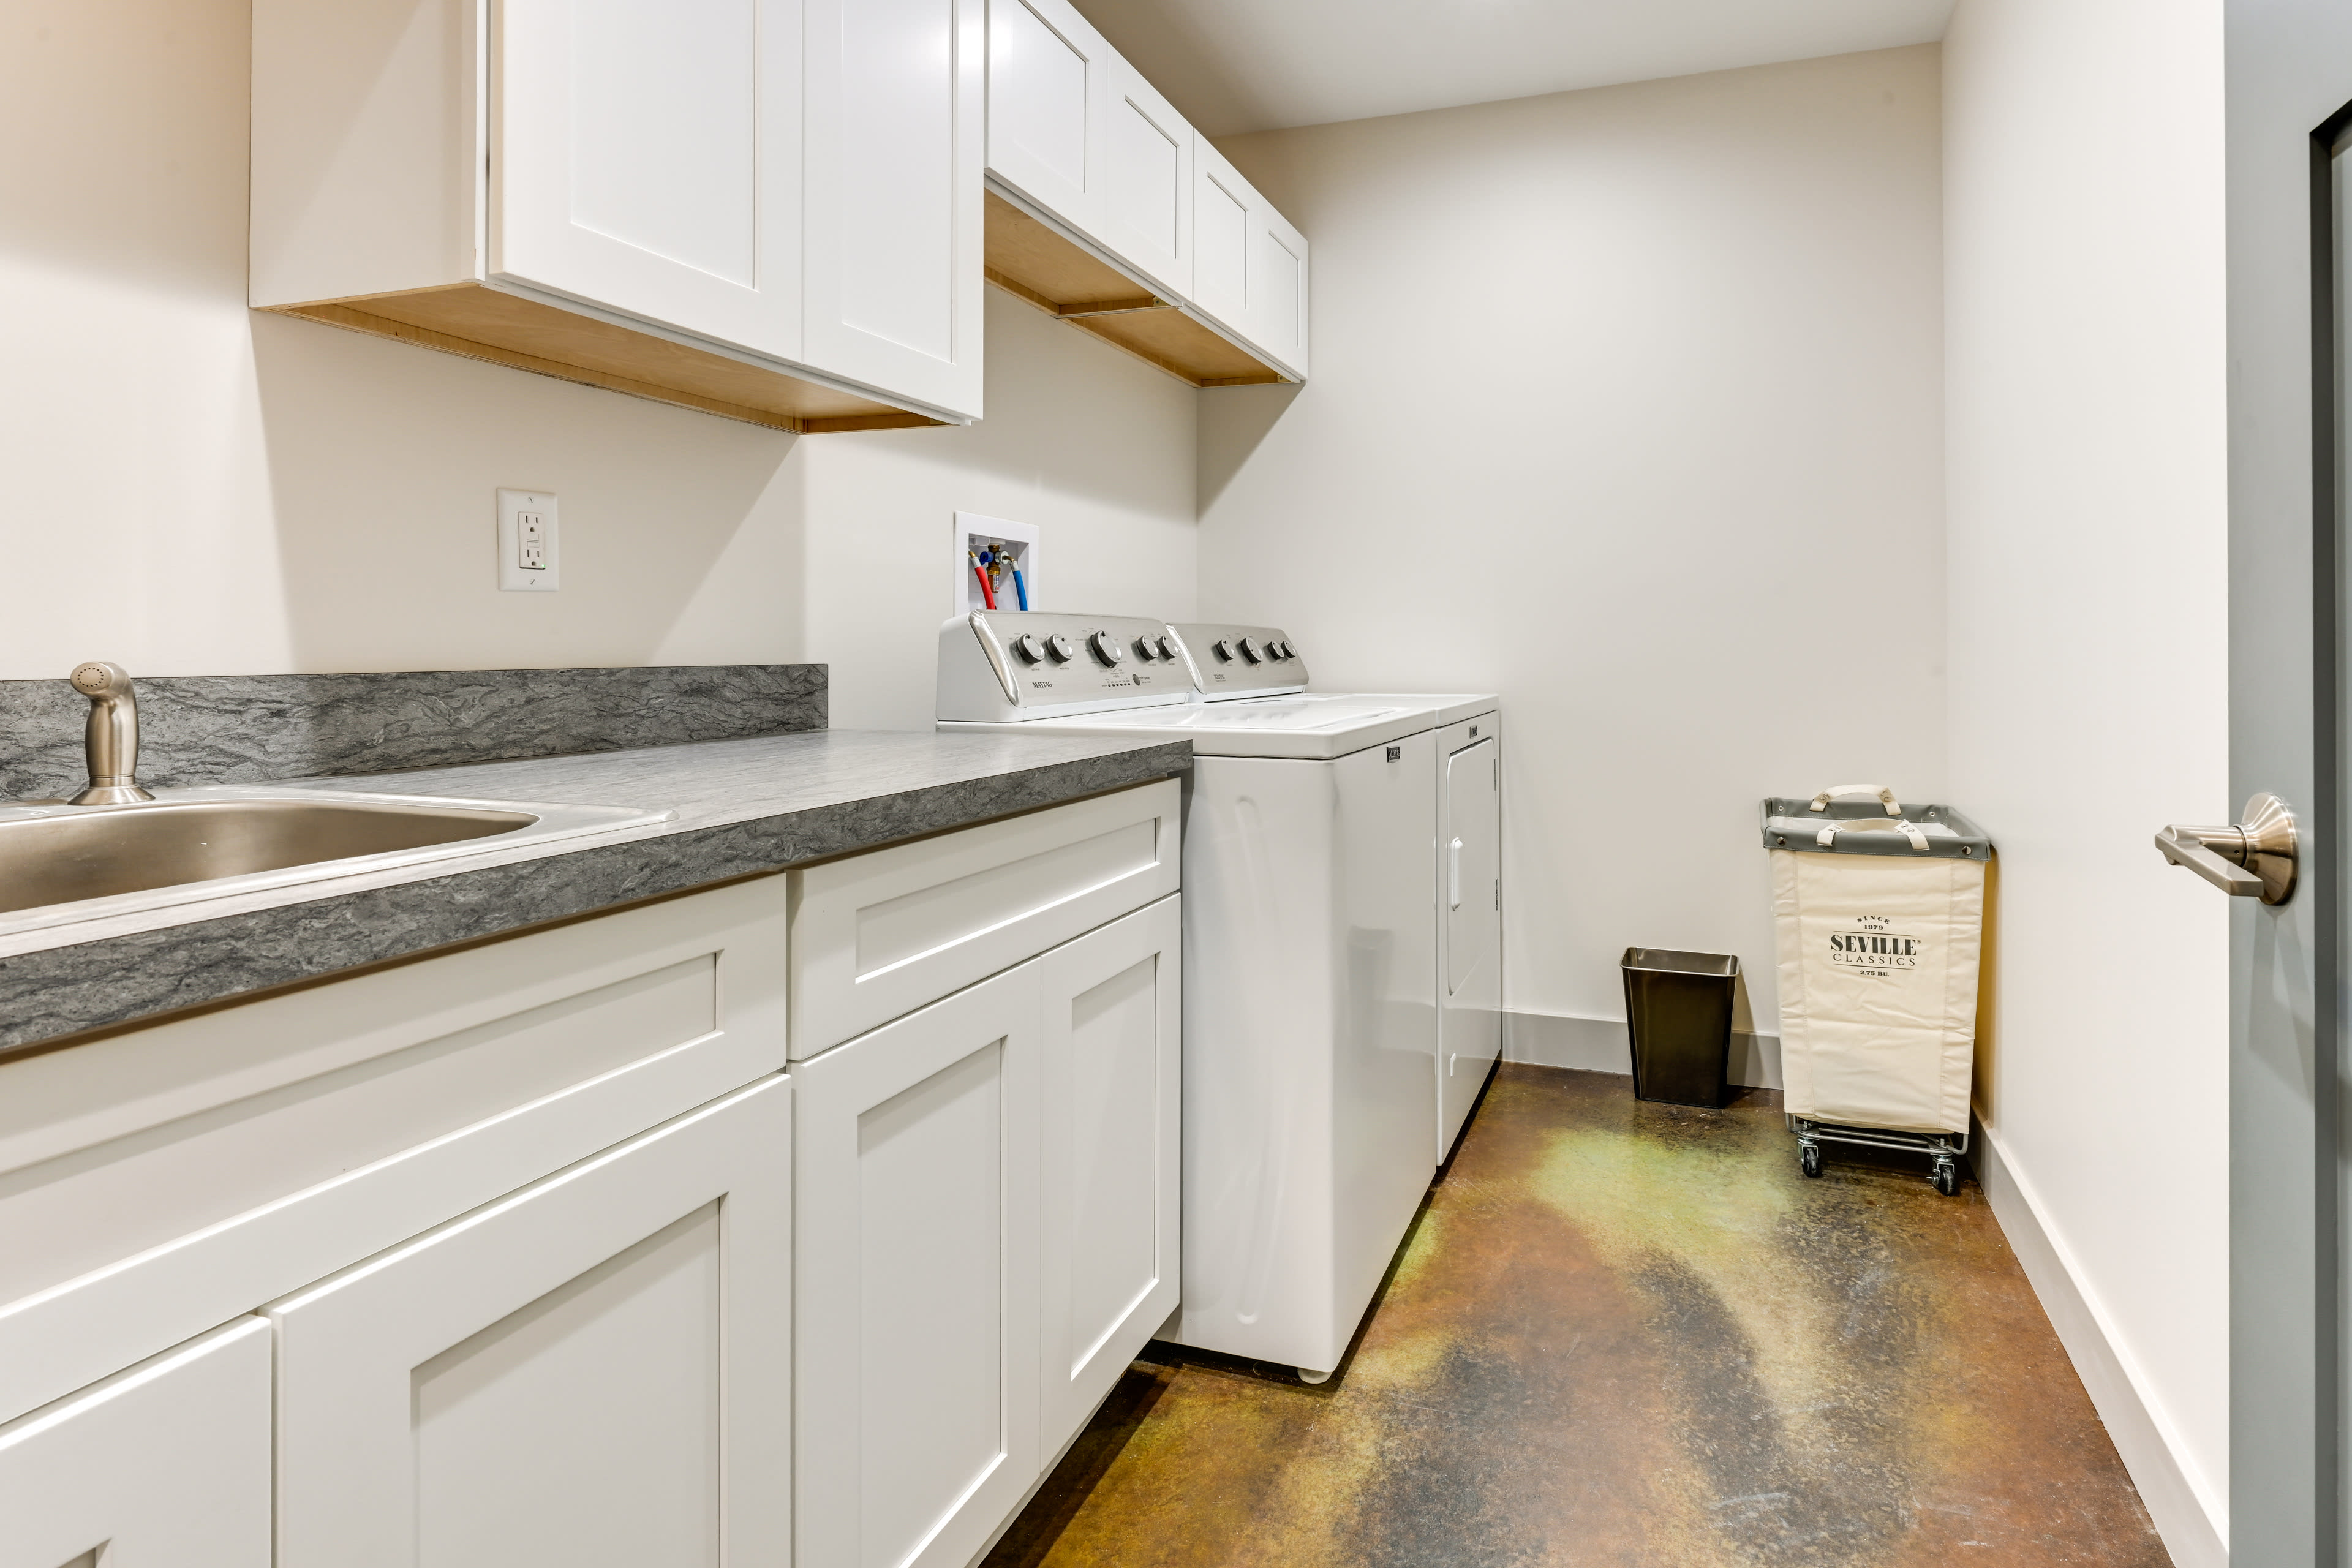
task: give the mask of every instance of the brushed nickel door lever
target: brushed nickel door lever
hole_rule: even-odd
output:
[[[2233,897],[2258,896],[2265,905],[2282,905],[2291,897],[2297,881],[2299,837],[2292,811],[2274,795],[2261,792],[2247,801],[2242,824],[2227,826],[2167,826],[2155,836],[2155,845],[2171,865],[2185,867]]]

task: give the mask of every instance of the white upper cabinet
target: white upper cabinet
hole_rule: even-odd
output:
[[[1108,143],[1107,211],[1101,236],[1113,254],[1155,283],[1181,298],[1189,298],[1192,289],[1192,127],[1123,58],[1113,57]]]
[[[1202,137],[1195,133],[1193,192],[1195,276],[1193,301],[1198,310],[1297,379],[1304,380],[1307,370],[1307,245],[1303,236]]]
[[[1192,147],[1194,264],[1193,302],[1204,314],[1247,339],[1257,336],[1255,273],[1264,264],[1255,256],[1255,208],[1265,205],[1255,191],[1204,137],[1195,133]]]
[[[990,0],[988,169],[1001,183],[1087,233],[1101,233],[1106,220],[1107,147],[1112,95],[1113,53],[1098,33],[1065,0]]]
[[[1254,342],[1301,381],[1308,372],[1308,245],[1304,236],[1262,198],[1253,210],[1253,250],[1259,268]]]
[[[981,412],[982,168],[985,131],[984,0],[254,0],[250,301],[253,306],[797,432],[969,422]]]
[[[633,0],[506,0],[498,7],[491,168],[491,274],[504,282],[604,306],[766,355],[801,358],[801,0],[699,0],[667,6]]]
[[[987,279],[1017,297],[1199,387],[1304,380],[1306,364],[1307,242],[1066,0],[990,0],[989,137],[984,228]]]
[[[982,183],[986,129],[985,0],[807,0],[806,354],[818,369],[866,384],[886,387],[965,417],[978,417],[982,405]]]

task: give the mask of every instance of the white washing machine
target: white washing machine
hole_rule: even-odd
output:
[[[1170,698],[1164,679],[1188,665],[1174,633],[1160,622],[981,611],[941,628],[938,712],[942,729],[993,730],[1016,724],[1123,736],[1142,731],[1191,740],[1198,760],[1187,790],[1184,861],[1184,1275],[1177,1337],[1182,1343],[1295,1366],[1315,1382],[1339,1365],[1438,1163],[1442,869],[1453,855],[1439,840],[1442,737],[1452,728],[1426,700],[1371,700],[1262,695],[1304,664],[1293,654],[1257,664],[1253,700],[1202,703]]]
[[[1352,706],[1400,706],[1426,710],[1436,724],[1434,842],[1443,904],[1436,925],[1436,973],[1444,982],[1436,1007],[1439,1038],[1433,1051],[1437,1084],[1434,1111],[1435,1156],[1440,1164],[1451,1157],[1474,1104],[1498,1060],[1502,1046],[1502,921],[1500,898],[1499,701],[1493,693],[1357,693],[1312,691],[1305,660],[1282,627],[1181,622],[1172,627],[1194,676],[1197,702],[1255,704],[1299,701]]]

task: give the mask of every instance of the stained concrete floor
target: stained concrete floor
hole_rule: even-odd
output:
[[[1977,1187],[1940,1198],[1915,1168],[1835,1163],[1820,1181],[1802,1178],[1774,1095],[1757,1091],[1719,1113],[1640,1103],[1622,1077],[1505,1065],[1418,1223],[1349,1359],[1328,1384],[1311,1388],[1273,1369],[1160,1345],[1132,1370],[987,1562],[990,1568],[1475,1568],[1543,1564],[1638,1568],[1920,1568],[1971,1560],[2012,1568],[2078,1563],[2158,1568],[2169,1562],[2086,1396]]]

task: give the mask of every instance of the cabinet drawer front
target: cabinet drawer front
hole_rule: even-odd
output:
[[[784,1065],[784,889],[772,879],[583,922],[0,1066],[0,1419],[16,1415],[773,1071]]]
[[[1179,785],[1166,781],[791,874],[792,1051],[795,1060],[811,1057],[1175,890],[1181,876]]]
[[[0,1430],[0,1568],[68,1568],[93,1561],[190,1568],[255,1568],[270,1561],[271,1357],[268,1322],[247,1317]]]
[[[962,1568],[1017,1504],[1038,1471],[1036,1362],[1037,965],[1027,963],[870,1034],[795,1072],[796,1560],[807,1563]]]
[[[783,1563],[789,1553],[790,1373],[790,1083],[779,1075],[761,1082],[278,1303],[278,1563],[283,1568],[428,1563],[559,1563],[601,1568],[666,1563]]]

